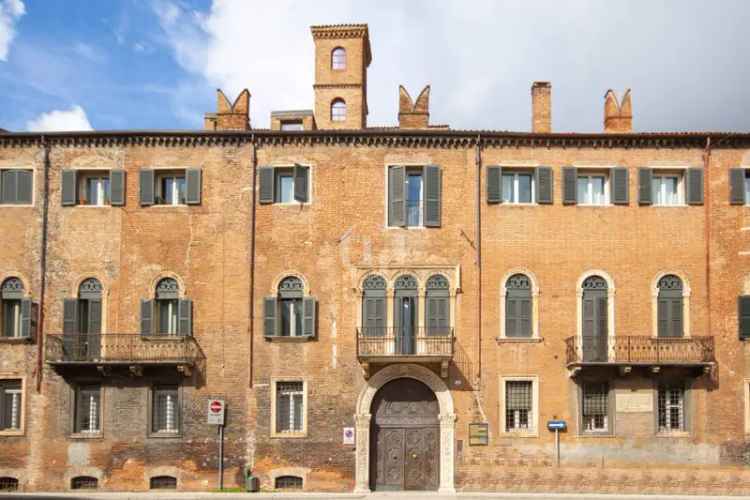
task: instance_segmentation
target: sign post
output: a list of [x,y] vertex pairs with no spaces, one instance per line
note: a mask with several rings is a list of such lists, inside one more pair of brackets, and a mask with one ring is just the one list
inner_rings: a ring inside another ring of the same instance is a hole
[[207,423],[211,425],[218,425],[219,437],[219,490],[223,490],[223,444],[226,406],[224,400],[216,399],[209,399],[208,402]]
[[556,466],[559,467],[560,465],[560,431],[565,431],[567,427],[565,420],[550,420],[547,424],[548,430],[553,431],[554,429],[555,435],[556,459]]

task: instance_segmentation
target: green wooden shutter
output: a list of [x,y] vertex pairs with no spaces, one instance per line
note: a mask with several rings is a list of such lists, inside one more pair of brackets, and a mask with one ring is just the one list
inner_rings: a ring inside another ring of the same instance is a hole
[[110,204],[113,206],[125,206],[126,182],[126,174],[125,170],[119,169],[110,170]]
[[738,315],[739,337],[741,339],[746,339],[750,338],[750,296],[740,296],[738,299]]
[[691,205],[702,205],[704,202],[704,177],[702,168],[689,168],[687,171],[687,202]]
[[141,335],[148,336],[154,335],[155,331],[155,324],[156,324],[154,316],[155,300],[141,300],[140,329]]
[[294,199],[298,202],[303,203],[308,201],[308,179],[309,169],[310,168],[295,164],[294,169]]
[[63,170],[61,174],[61,201],[63,206],[72,206],[77,204],[77,176],[75,170]]
[[441,171],[440,166],[430,165],[424,167],[424,225],[427,227],[440,227],[441,223]]
[[88,302],[87,334],[101,334],[102,310],[102,301],[99,299],[89,299]]
[[13,204],[17,203],[17,170],[11,169],[2,172],[3,181],[2,185],[3,193],[3,202],[9,204]]
[[139,174],[140,182],[140,204],[144,206],[154,205],[154,191],[155,187],[154,178],[154,171],[150,169],[141,169]]
[[742,205],[746,203],[745,194],[745,169],[737,168],[733,168],[729,170],[730,194],[730,204],[737,205]]
[[653,175],[652,169],[648,168],[638,168],[639,176],[638,175],[639,184],[639,191],[638,189],[639,196],[638,200],[640,205],[653,205],[652,179]]
[[63,334],[78,334],[78,299],[64,299],[63,304]]
[[192,336],[192,319],[193,305],[191,300],[187,299],[180,299],[178,302],[178,336]]
[[563,167],[563,204],[570,205],[577,203],[577,167]]
[[17,202],[21,204],[32,204],[32,199],[33,177],[33,172],[28,170],[17,170]]
[[303,326],[302,335],[305,336],[314,337],[316,333],[316,301],[314,297],[303,297]]
[[199,168],[186,169],[186,197],[185,202],[189,205],[199,205],[201,202],[202,180],[202,170]]
[[670,299],[670,312],[671,316],[670,318],[671,322],[670,327],[672,337],[683,337],[684,333],[683,324],[683,301],[681,297]]
[[519,335],[517,326],[518,324],[518,300],[510,296],[506,296],[505,313],[505,337],[518,337]]
[[594,297],[588,296],[585,292],[582,301],[582,335],[585,337],[593,337],[595,334],[595,302]]
[[535,178],[536,202],[539,204],[553,204],[553,187],[554,185],[552,167],[543,166],[542,167],[538,167],[534,170]]
[[24,338],[31,338],[32,334],[32,303],[30,299],[21,299],[21,315],[20,336]]
[[597,302],[598,330],[598,336],[605,339],[608,335],[608,300],[606,296],[602,297],[598,297]]
[[498,166],[492,166],[487,168],[487,204],[496,204],[502,202],[502,168]]
[[623,167],[616,167],[611,169],[610,176],[612,183],[612,200],[613,204],[624,205],[629,205],[629,172],[627,168]]
[[520,337],[532,337],[531,321],[532,311],[532,302],[530,298],[526,298],[524,299],[519,299],[518,302],[519,307],[518,309],[517,330]]
[[670,313],[670,307],[669,300],[665,298],[657,298],[657,321],[658,329],[657,333],[658,337],[669,337]]
[[2,204],[6,203],[5,195],[4,191],[3,186],[4,177],[6,172],[4,170],[0,170],[0,204]]
[[276,319],[277,311],[277,299],[275,296],[272,296],[264,298],[264,336],[269,337],[273,337],[277,335]]
[[270,204],[274,202],[274,167],[259,167],[258,171],[259,185],[259,204]]
[[388,215],[389,225],[402,227],[406,225],[405,190],[405,170],[403,166],[391,166],[388,170]]
[[287,430],[290,430],[289,426],[291,395],[287,394],[281,394],[277,393],[276,422],[276,431],[279,432]]

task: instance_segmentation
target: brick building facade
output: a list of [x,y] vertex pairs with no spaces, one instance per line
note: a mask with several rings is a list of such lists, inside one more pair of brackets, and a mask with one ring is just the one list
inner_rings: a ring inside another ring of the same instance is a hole
[[[247,466],[264,488],[344,491],[377,489],[750,492],[750,355],[742,336],[750,334],[750,210],[750,133],[633,133],[631,95],[605,94],[603,133],[560,134],[551,129],[551,85],[533,83],[531,132],[462,131],[429,124],[429,86],[414,99],[400,87],[398,127],[367,127],[367,68],[372,58],[367,25],[312,27],[316,61],[314,110],[272,112],[270,130],[250,127],[250,93],[244,90],[232,104],[220,90],[216,112],[205,114],[205,130],[177,132],[4,133],[0,135],[0,279],[2,299],[0,350],[0,486],[30,491],[97,487],[103,490],[214,489],[218,466],[217,429],[205,422],[208,398],[224,398],[228,405],[224,447],[226,485],[241,484]],[[559,466],[550,420],[563,420]]]

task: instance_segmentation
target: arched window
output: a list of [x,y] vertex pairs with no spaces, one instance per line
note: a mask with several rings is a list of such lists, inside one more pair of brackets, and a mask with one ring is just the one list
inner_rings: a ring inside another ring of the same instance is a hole
[[347,110],[346,104],[344,100],[340,98],[336,98],[338,99],[333,100],[331,106],[331,120],[335,122],[342,122],[346,120]]
[[92,360],[100,354],[100,336],[102,328],[102,295],[103,287],[98,279],[91,277],[82,281],[78,288],[77,297],[73,299],[64,299],[63,310],[63,326],[65,355],[76,360]]
[[362,320],[363,336],[376,336],[381,337],[386,335],[386,283],[385,279],[378,275],[373,274],[366,277],[363,284]]
[[150,478],[150,489],[176,489],[177,485],[177,481],[176,477],[163,475],[161,476],[155,476]]
[[514,274],[506,280],[505,319],[505,337],[532,337],[532,300],[531,283],[529,277],[524,274]]
[[71,479],[71,489],[98,489],[98,480],[96,477],[88,476],[78,476]]
[[2,329],[1,333],[3,337],[20,338],[30,338],[32,334],[32,305],[31,300],[25,297],[24,285],[20,279],[16,277],[11,277],[4,280],[0,288],[0,300],[1,304],[0,311],[1,325]]
[[425,311],[426,335],[431,336],[447,336],[450,332],[450,296],[449,283],[448,279],[441,275],[437,274],[430,277],[426,283],[426,302]]
[[410,275],[401,275],[395,280],[394,313],[394,330],[395,354],[415,354],[416,340],[419,333],[417,324],[418,312],[418,283],[415,277]]
[[336,47],[331,54],[331,68],[334,70],[346,70],[346,50],[341,47]]
[[684,333],[683,318],[683,284],[681,279],[674,275],[666,275],[659,280],[658,285],[657,315],[658,319],[658,337],[683,337]]
[[180,286],[176,279],[168,277],[160,280],[155,287],[154,300],[141,300],[141,334],[148,336],[192,336],[192,300],[180,297]]
[[604,278],[594,275],[585,279],[582,285],[582,340],[583,360],[589,362],[604,362],[608,360],[608,285]]
[[280,337],[314,337],[316,329],[316,313],[317,305],[314,297],[304,296],[304,285],[301,279],[295,276],[287,276],[279,283],[276,296],[264,298],[264,335],[269,338]]
[[280,476],[275,479],[275,483],[274,485],[276,489],[282,489],[289,490],[291,489],[298,490],[302,489],[303,485],[303,481],[301,477],[297,476],[286,475],[284,476]]

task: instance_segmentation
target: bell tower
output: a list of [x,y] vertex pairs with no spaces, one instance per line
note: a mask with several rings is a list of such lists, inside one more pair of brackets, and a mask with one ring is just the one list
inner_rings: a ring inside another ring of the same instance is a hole
[[367,23],[339,25],[312,26],[311,30],[315,45],[315,80],[314,87],[315,101],[314,110],[315,120],[318,129],[358,129],[365,128],[368,111],[367,100],[367,69],[371,61],[371,53]]

